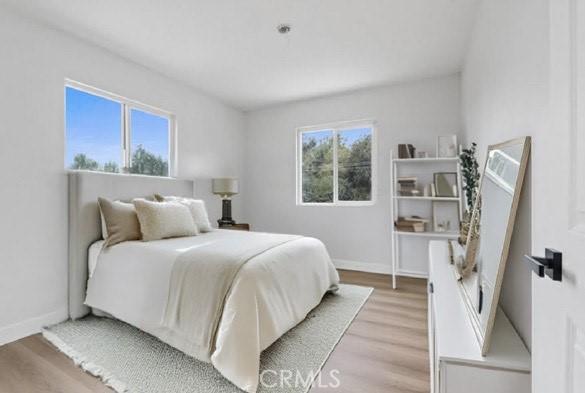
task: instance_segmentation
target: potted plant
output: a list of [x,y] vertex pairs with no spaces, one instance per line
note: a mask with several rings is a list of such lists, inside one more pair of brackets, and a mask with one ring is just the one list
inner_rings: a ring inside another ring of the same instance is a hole
[[474,206],[476,201],[480,178],[479,167],[476,154],[477,145],[474,141],[469,148],[463,149],[459,157],[461,167],[464,193],[465,193],[466,209],[462,218],[460,236],[459,240],[460,244],[465,245],[466,243],[470,227],[470,223]]

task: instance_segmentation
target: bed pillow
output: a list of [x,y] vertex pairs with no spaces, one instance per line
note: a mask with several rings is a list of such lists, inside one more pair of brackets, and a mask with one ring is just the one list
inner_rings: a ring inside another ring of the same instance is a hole
[[106,223],[104,216],[100,207],[100,220],[102,236],[102,239],[107,239],[108,235]]
[[124,241],[135,240],[141,240],[141,235],[140,226],[135,208],[133,204],[119,201],[112,201],[106,198],[99,197],[98,203],[106,230],[103,234],[105,241],[105,246],[108,247]]
[[155,202],[144,199],[134,199],[133,203],[136,209],[137,214],[143,241],[149,241],[175,237],[194,236],[199,233],[197,227],[194,222],[188,207],[180,203],[171,201],[167,202]]
[[167,201],[173,201],[178,202],[188,207],[190,211],[194,221],[198,228],[199,232],[209,232],[213,230],[210,222],[205,204],[203,200],[188,198],[172,196],[162,196],[158,194],[154,195],[155,200],[160,202]]

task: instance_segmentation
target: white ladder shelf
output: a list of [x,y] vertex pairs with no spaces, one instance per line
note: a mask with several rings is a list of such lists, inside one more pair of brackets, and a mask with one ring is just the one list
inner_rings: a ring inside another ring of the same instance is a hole
[[[462,191],[461,176],[461,169],[459,161],[459,157],[445,158],[413,158],[403,159],[394,157],[394,153],[391,150],[391,185],[390,189],[391,201],[391,236],[392,280],[393,288],[396,288],[396,276],[400,275],[404,275],[420,277],[427,277],[427,272],[414,272],[410,271],[406,272],[401,269],[400,252],[400,247],[401,239],[406,238],[449,239],[454,239],[458,237],[458,232],[437,232],[433,231],[421,232],[406,232],[396,230],[394,223],[399,216],[401,202],[406,201],[420,201],[420,203],[426,203],[435,201],[440,202],[453,202],[458,204],[459,221],[463,215],[463,204],[464,200]],[[398,180],[399,167],[404,167],[408,165],[421,166],[421,165],[430,166],[431,174],[434,164],[444,167],[451,164],[457,175],[457,197],[443,197],[421,196],[410,197],[398,195]]]

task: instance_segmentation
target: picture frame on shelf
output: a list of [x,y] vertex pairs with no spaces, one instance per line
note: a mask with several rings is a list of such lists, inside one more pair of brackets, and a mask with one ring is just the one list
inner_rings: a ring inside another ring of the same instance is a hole
[[457,172],[437,172],[433,174],[433,183],[436,197],[458,197],[458,189]]
[[458,154],[457,135],[453,134],[453,135],[438,136],[437,139],[436,153],[438,158],[455,158]]

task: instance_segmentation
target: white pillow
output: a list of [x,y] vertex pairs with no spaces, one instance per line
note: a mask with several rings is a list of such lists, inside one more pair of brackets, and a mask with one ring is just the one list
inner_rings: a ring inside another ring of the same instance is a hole
[[155,202],[142,199],[133,200],[140,225],[143,241],[150,241],[173,237],[194,236],[198,234],[198,229],[194,222],[189,208],[183,204],[176,202]]
[[172,201],[180,203],[188,207],[190,211],[194,221],[197,227],[200,232],[209,232],[213,230],[212,226],[209,220],[208,214],[206,209],[205,202],[202,200],[180,197],[172,196],[161,196],[157,194],[154,198],[159,201],[163,201],[167,202]]

